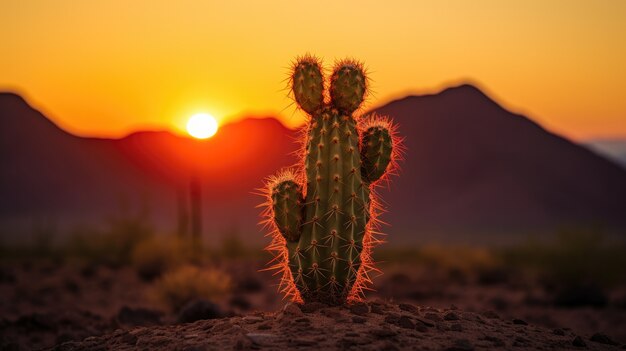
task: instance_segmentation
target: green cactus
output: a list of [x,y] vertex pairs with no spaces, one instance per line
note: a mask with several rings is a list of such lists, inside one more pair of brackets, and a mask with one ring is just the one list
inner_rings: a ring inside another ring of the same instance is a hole
[[378,242],[374,237],[377,232],[376,216],[381,210],[373,192],[375,183],[394,169],[398,151],[398,140],[394,135],[394,128],[388,119],[374,116],[367,119],[357,118],[352,114],[360,107],[367,92],[368,81],[361,64],[351,60],[345,60],[337,63],[330,78],[329,101],[324,101],[324,79],[320,60],[306,55],[295,63],[291,78],[291,89],[297,103],[310,117],[303,139],[302,164],[295,170],[287,170],[270,179],[267,186],[268,207],[265,214],[274,231],[274,239],[269,249],[278,253],[273,267],[283,271],[282,290],[296,301],[319,301],[334,305],[361,298],[363,290],[370,281],[368,273],[373,267],[370,252],[372,246]]

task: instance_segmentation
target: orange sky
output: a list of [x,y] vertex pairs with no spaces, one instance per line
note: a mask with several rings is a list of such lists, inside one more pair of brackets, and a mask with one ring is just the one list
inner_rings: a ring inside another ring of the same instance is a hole
[[197,112],[209,112],[225,122],[243,114],[279,114],[288,125],[300,124],[303,116],[292,107],[283,88],[289,62],[296,56],[311,51],[330,62],[348,55],[367,61],[376,94],[369,104],[373,106],[408,93],[434,92],[448,85],[464,81],[475,82],[511,110],[524,113],[550,129],[576,139],[626,136],[626,1],[378,1],[175,1],[44,1],[26,0],[0,2],[0,89],[19,92],[68,131],[82,135],[121,136],[133,130],[151,128],[180,130],[189,116]]

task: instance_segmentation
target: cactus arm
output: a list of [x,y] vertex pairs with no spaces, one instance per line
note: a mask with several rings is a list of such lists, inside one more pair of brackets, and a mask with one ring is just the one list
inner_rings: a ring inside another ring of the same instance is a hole
[[362,176],[369,181],[373,182],[379,179],[384,175],[391,160],[392,156],[393,143],[391,135],[387,127],[374,125],[363,131],[361,146],[361,159],[362,163],[361,168]]
[[283,180],[275,185],[271,191],[272,202],[274,221],[278,229],[285,239],[289,242],[297,241],[300,236],[300,228],[302,217],[302,192],[301,186],[297,184],[294,180]]

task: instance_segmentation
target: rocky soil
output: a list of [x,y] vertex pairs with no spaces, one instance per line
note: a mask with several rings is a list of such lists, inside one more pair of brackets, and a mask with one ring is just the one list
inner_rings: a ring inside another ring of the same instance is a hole
[[299,349],[334,350],[477,350],[505,349],[526,350],[579,349],[597,350],[626,348],[626,346],[603,334],[578,334],[567,328],[550,329],[530,324],[520,319],[503,319],[493,312],[482,313],[466,312],[453,306],[447,309],[438,309],[407,304],[395,304],[379,300],[350,306],[331,307],[321,304],[299,305],[288,303],[280,311],[273,313],[258,312],[243,316],[198,321],[187,324],[119,329],[106,335],[89,337],[80,342],[72,341],[57,345],[54,350],[207,350],[246,350],[250,349],[271,350]]

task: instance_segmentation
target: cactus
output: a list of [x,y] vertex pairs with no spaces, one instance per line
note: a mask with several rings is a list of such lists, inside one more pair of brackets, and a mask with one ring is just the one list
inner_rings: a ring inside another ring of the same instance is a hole
[[328,96],[324,93],[324,78],[321,61],[308,55],[295,61],[291,78],[291,90],[298,106],[308,114],[310,120],[303,129],[302,144],[302,162],[294,169],[287,169],[268,179],[264,193],[268,201],[264,213],[265,221],[272,229],[273,239],[268,249],[276,254],[270,267],[282,273],[281,290],[297,302],[318,301],[333,305],[362,299],[363,293],[371,283],[369,273],[375,269],[371,257],[371,248],[381,241],[376,237],[379,222],[375,219],[382,209],[375,195],[376,184],[394,171],[400,149],[399,140],[395,135],[395,128],[389,119],[376,116],[357,118],[354,113],[362,103],[367,92],[368,82],[362,64],[352,60],[345,60],[337,63],[330,78]]

